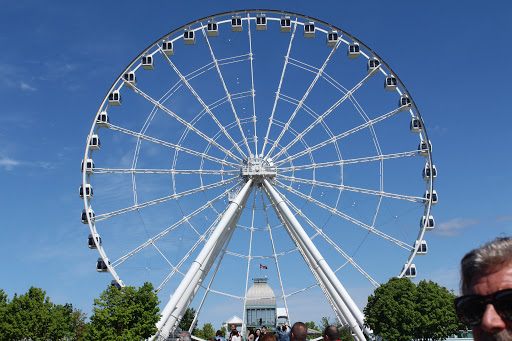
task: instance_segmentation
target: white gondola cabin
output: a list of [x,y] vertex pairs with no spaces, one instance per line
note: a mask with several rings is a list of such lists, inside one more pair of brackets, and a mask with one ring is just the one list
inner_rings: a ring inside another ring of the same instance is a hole
[[315,25],[313,22],[309,22],[305,24],[304,25],[304,38],[314,38],[315,34]]
[[136,86],[136,77],[135,72],[131,71],[127,72],[123,75],[123,78],[125,85],[131,88]]
[[231,20],[232,33],[233,32],[242,32],[242,20],[240,16],[238,15],[234,15]]
[[426,142],[428,141],[424,140],[422,141],[421,141],[418,147],[418,154],[422,156],[427,156],[428,154],[428,148],[430,147],[431,152],[432,150],[432,145],[430,141]]
[[422,125],[421,121],[418,116],[417,118],[416,116],[412,118],[410,124],[410,131],[413,133],[418,133],[422,131]]
[[120,290],[122,289],[121,283],[120,285],[117,280],[112,280],[111,282],[111,286],[113,286]]
[[328,47],[332,47],[336,46],[338,39],[338,32],[333,30],[327,33],[327,45]]
[[427,163],[424,168],[422,172],[422,176],[425,181],[427,181],[431,179],[435,179],[437,176],[437,171],[435,165],[429,166],[431,165]]
[[[436,190],[433,190],[432,193],[432,206],[434,206],[438,201],[438,196]],[[427,190],[424,194],[423,199],[424,197],[424,204],[427,205],[430,199],[431,195],[429,190]]]
[[142,66],[144,70],[152,70],[154,69],[153,60],[153,56],[149,55],[142,57]]
[[87,199],[92,199],[93,195],[93,190],[91,185],[89,184],[85,184],[85,191],[83,184],[81,184],[79,190],[79,194],[80,198],[84,199],[84,192]]
[[94,238],[92,234],[89,234],[88,239],[88,247],[91,249],[97,249],[96,243],[95,243],[94,239],[96,239],[97,244],[100,246],[102,245],[102,241],[100,236],[99,234],[95,234],[95,238]]
[[[409,278],[415,278],[417,274],[417,272],[415,264],[411,264],[409,268],[408,267],[404,274],[404,277]],[[402,270],[404,269],[406,265],[405,264]]]
[[101,111],[98,116],[96,122],[97,126],[100,127],[108,127],[109,122],[109,118],[108,115],[106,111]]
[[[94,169],[95,167],[94,163],[92,159],[87,159],[86,162],[85,170],[86,174],[92,174],[94,173]],[[84,161],[82,160],[81,165],[81,169],[83,173],[84,170]]]
[[418,240],[415,242],[415,246],[414,246],[417,251],[416,254],[419,255],[423,255],[427,254],[428,249],[427,244],[428,243],[424,240],[423,239],[420,243]]
[[291,31],[291,18],[288,16],[282,16],[280,22],[280,32],[283,33],[290,33]]
[[167,40],[162,43],[162,51],[163,51],[165,55],[169,56],[173,56],[174,54],[174,46],[172,41]]
[[256,30],[259,31],[266,31],[267,27],[267,22],[266,15],[262,13],[257,15],[256,16]]
[[89,142],[89,149],[92,150],[99,150],[101,146],[101,143],[99,137],[97,136],[99,135],[93,134]]
[[207,33],[208,37],[216,37],[219,35],[218,26],[217,22],[212,19],[207,24]]
[[88,210],[84,209],[82,210],[81,219],[82,223],[84,224],[88,224],[88,221],[87,214],[91,220],[94,219],[95,215],[94,211],[90,208],[86,209]]
[[358,43],[352,42],[354,43],[349,44],[347,52],[347,55],[349,59],[356,59],[359,57],[360,53],[360,47]]
[[96,266],[96,270],[99,272],[108,272],[108,269],[107,264],[110,265],[110,261],[108,261],[107,259],[107,263],[101,258],[98,258]]
[[412,104],[411,100],[407,95],[403,94],[400,98],[398,102],[398,106],[401,111],[408,110],[411,108]]
[[389,75],[385,77],[384,87],[386,91],[392,91],[396,90],[397,86],[397,81],[396,77],[392,75]]
[[368,73],[370,73],[374,71],[380,67],[380,62],[377,58],[373,57],[369,59],[367,65],[367,69]]
[[109,94],[108,100],[110,105],[113,106],[120,106],[121,104],[121,96],[119,91],[117,90],[115,90]]
[[189,28],[188,28],[184,30],[183,37],[185,45],[194,45],[195,43],[195,32]]
[[422,217],[420,221],[420,228],[425,228],[425,231],[432,231],[435,227],[435,221],[433,216],[431,214],[428,218],[425,216]]

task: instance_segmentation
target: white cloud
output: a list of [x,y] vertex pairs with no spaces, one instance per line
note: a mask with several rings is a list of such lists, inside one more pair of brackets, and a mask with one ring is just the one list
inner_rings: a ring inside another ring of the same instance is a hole
[[34,87],[30,85],[23,81],[22,82],[21,80],[19,85],[22,90],[31,91],[35,91],[38,90]]
[[460,235],[460,232],[464,229],[469,226],[474,225],[480,222],[478,219],[472,218],[454,218],[454,219],[436,224],[435,233],[442,236],[446,236],[451,237]]
[[500,222],[512,221],[512,216],[508,215],[501,215],[503,216],[499,216],[495,218],[495,222],[499,223]]
[[0,168],[4,168],[6,170],[11,170],[15,167],[20,165],[21,163],[22,162],[6,157],[0,157]]

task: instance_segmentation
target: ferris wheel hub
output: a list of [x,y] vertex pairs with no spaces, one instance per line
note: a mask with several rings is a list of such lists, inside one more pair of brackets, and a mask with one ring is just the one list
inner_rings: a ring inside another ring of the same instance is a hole
[[274,163],[270,157],[266,159],[261,156],[256,156],[252,155],[243,161],[243,165],[241,171],[241,176],[244,177],[253,179],[257,183],[261,182],[264,178],[269,179],[274,178],[277,174],[277,169]]

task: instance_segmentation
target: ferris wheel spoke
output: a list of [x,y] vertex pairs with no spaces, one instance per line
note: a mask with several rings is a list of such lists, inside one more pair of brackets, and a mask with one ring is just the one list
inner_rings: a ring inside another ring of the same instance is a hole
[[367,189],[348,186],[344,185],[325,182],[320,181],[316,180],[294,177],[286,176],[278,174],[277,177],[281,179],[299,183],[308,184],[314,186],[318,186],[326,188],[336,189],[337,190],[354,192],[372,195],[380,197],[385,197],[395,199],[403,200],[423,204],[425,199],[421,197],[408,196],[399,194],[389,193],[383,191],[379,191]]
[[[235,160],[241,162],[241,159],[233,154],[228,150],[218,143],[209,137],[194,126],[166,107],[161,103],[148,95],[138,88],[132,85],[132,90],[143,97],[163,111],[172,117],[185,126],[189,130],[193,131],[207,141],[215,146]],[[221,130],[226,134],[227,134],[225,127],[221,126]],[[211,112],[208,108],[207,112]],[[239,148],[231,139],[232,142]],[[240,154],[244,155],[243,153]]]
[[[226,97],[230,105],[238,127],[242,137],[243,141],[248,153],[251,154],[250,148],[246,137],[244,133],[238,116],[232,100],[232,96],[228,90],[221,71],[219,65],[218,61],[216,58],[211,45],[209,41],[208,37],[205,31],[204,24],[202,30],[203,35],[207,43],[211,56],[224,90],[226,94]],[[252,54],[251,57],[252,59]]]
[[[281,155],[294,145],[295,143],[301,139],[310,131],[316,126],[320,123],[331,113],[344,102],[347,98],[352,97],[355,92],[375,74],[377,73],[377,70],[373,70],[373,71],[369,73],[357,84],[353,88],[348,91],[335,103],[329,108],[321,115],[317,117],[315,121],[313,122],[300,133],[287,145],[277,153],[275,154],[274,159],[278,159]],[[318,72],[322,73],[324,70],[319,70]]]
[[355,268],[375,287],[379,287],[379,284],[369,275],[347,254],[323,232],[323,230],[319,228],[299,209],[289,200],[286,197],[285,199],[288,205],[295,211],[297,215],[301,216],[310,226],[314,228],[316,232],[320,235],[341,255]]
[[215,183],[199,187],[182,192],[174,194],[157,199],[153,200],[140,204],[135,205],[119,210],[99,215],[96,216],[95,221],[97,222],[114,217],[115,216],[136,210],[146,207],[158,204],[183,197],[217,187],[219,187],[238,181],[240,177],[234,177]]
[[276,161],[276,166],[280,166],[282,164],[290,161],[323,147],[342,139],[346,137],[359,131],[369,127],[377,123],[393,116],[400,112],[400,108],[396,109],[364,123],[349,130],[335,136],[316,145],[309,148],[303,150],[282,160]]
[[418,154],[417,150],[413,150],[413,151],[373,156],[360,158],[348,159],[326,162],[310,164],[293,166],[294,167],[286,167],[278,168],[278,173],[295,172],[293,171],[314,169],[320,168],[341,166],[351,164],[370,162],[388,160],[398,158],[412,157],[416,157]]
[[276,93],[275,97],[272,111],[269,120],[269,122],[262,149],[262,154],[264,154],[265,150],[269,137],[270,129],[273,124],[274,116],[277,104],[280,97],[281,89],[285,73],[286,73],[287,66],[289,62],[289,58],[297,26],[297,22],[295,20],[293,31],[290,40],[286,56],[285,55],[283,67],[279,83]]
[[[189,89],[210,116],[235,148],[240,154],[243,158],[247,157],[230,135],[225,128],[211,110],[201,98],[188,81],[181,73],[175,65],[165,53],[161,52],[164,57],[182,81]],[[239,157],[233,157],[238,160],[241,161]]]
[[412,251],[413,247],[408,244],[388,235],[372,226],[370,226],[340,211],[334,207],[331,207],[317,200],[310,196],[296,190],[292,187],[282,183],[278,181],[277,184],[282,188],[310,202],[315,204],[319,207],[336,215],[361,227],[371,233],[383,238],[408,251]]
[[247,14],[248,20],[248,27],[249,49],[250,58],[251,82],[252,101],[253,115],[253,121],[254,137],[254,141],[255,155],[259,155],[258,151],[257,124],[256,107],[255,96],[254,73],[253,57],[252,40],[251,25],[249,19],[251,15]]
[[217,175],[221,176],[230,175],[234,176],[239,174],[241,172],[238,170],[208,170],[204,169],[194,170],[163,169],[135,169],[133,168],[125,169],[97,168],[93,169],[95,174],[159,174],[186,175]]
[[112,261],[113,266],[117,266],[138,253],[150,245],[154,244],[155,242],[186,222],[191,220],[194,217],[203,212],[210,207],[212,207],[214,203],[220,200],[227,195],[227,192],[232,189],[228,189],[213,199],[208,201],[203,205],[188,215],[182,218],[172,225],[153,237],[149,239],[141,245],[131,251],[113,262]]
[[181,146],[181,145],[168,142],[143,134],[132,131],[115,125],[109,124],[108,127],[109,129],[133,136],[139,139],[145,140],[162,145],[163,146],[169,147],[177,151],[180,151],[205,159],[233,168],[239,168],[238,164],[217,158],[204,153],[198,152],[194,150]]
[[293,120],[312,90],[315,85],[334,54],[338,47],[341,42],[339,39],[336,44],[333,48],[324,62],[322,66],[318,71],[314,79],[305,93],[284,127],[278,137],[265,157],[266,158],[272,155],[273,152],[290,125]]

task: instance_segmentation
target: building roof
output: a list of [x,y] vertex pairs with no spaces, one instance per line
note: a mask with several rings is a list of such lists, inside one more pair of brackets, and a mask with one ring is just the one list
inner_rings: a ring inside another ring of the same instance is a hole
[[250,288],[247,293],[247,297],[246,308],[257,307],[265,306],[276,307],[276,300],[274,292],[268,284],[266,278],[255,278],[254,283]]

